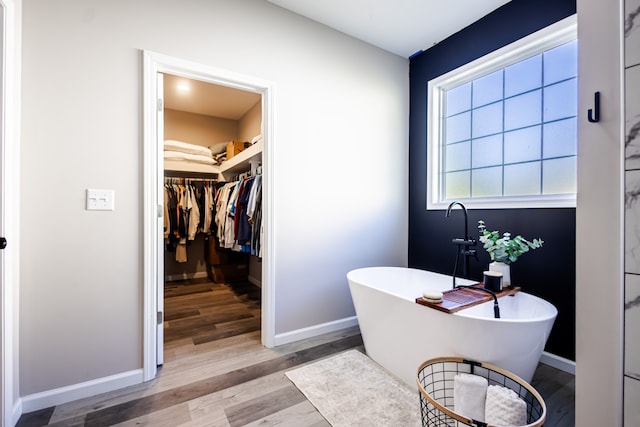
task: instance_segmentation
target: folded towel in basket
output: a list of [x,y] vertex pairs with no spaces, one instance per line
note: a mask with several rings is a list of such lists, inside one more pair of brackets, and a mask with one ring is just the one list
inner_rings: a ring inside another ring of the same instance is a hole
[[488,424],[504,426],[523,426],[527,424],[527,405],[518,395],[515,391],[505,387],[494,385],[490,385],[487,390],[485,412],[485,422]]
[[453,393],[454,399],[454,412],[477,421],[483,421],[485,417],[485,402],[488,383],[486,378],[471,374],[462,373],[454,376],[454,389]]

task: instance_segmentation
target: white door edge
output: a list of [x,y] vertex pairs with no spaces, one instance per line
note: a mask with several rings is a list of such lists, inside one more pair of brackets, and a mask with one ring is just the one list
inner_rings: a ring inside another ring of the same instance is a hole
[[1,323],[0,331],[1,349],[0,359],[1,391],[1,425],[15,425],[22,412],[19,399],[19,390],[15,388],[18,381],[19,373],[14,362],[17,351],[17,344],[13,332],[18,329],[18,309],[15,304],[19,287],[19,178],[19,174],[20,84],[19,66],[20,46],[19,39],[20,35],[19,24],[14,0],[0,0],[2,24],[2,35],[0,84],[2,85],[2,123],[0,141],[2,167],[0,181],[1,187],[0,192],[2,212],[0,212],[1,230],[9,244],[2,254],[0,289]]
[[[158,201],[155,218],[156,222],[156,236],[164,235],[163,230],[164,221],[160,213],[160,207],[164,200],[162,185],[163,164],[162,152],[160,148],[160,141],[164,141],[164,78],[162,73],[156,73],[156,142],[156,154],[158,167],[157,176],[156,196]],[[156,292],[156,365],[162,365],[164,362],[164,265],[163,242],[161,236],[158,240],[155,274]]]

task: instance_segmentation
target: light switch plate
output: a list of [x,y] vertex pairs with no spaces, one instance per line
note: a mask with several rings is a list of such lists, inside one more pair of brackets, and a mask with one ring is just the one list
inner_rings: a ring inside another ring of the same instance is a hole
[[114,202],[114,190],[92,189],[87,189],[86,196],[86,210],[108,210],[112,211],[115,209]]

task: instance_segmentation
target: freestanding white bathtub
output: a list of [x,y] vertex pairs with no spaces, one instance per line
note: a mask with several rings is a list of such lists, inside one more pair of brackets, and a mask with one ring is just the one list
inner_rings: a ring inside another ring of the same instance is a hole
[[[519,376],[529,383],[532,378],[557,314],[557,309],[547,301],[523,292],[499,298],[500,319],[494,319],[493,300],[452,314],[442,312],[415,302],[425,289],[444,291],[452,288],[452,277],[423,270],[398,267],[372,267],[354,270],[348,273],[347,277],[366,352],[372,359],[411,386],[416,387],[417,369],[421,363],[431,358],[443,356],[458,356],[482,362],[490,362]],[[456,279],[457,285],[477,283],[469,280]]]

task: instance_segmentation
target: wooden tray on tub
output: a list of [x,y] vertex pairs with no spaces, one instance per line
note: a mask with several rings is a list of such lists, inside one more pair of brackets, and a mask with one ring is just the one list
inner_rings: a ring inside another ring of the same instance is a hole
[[[416,303],[433,308],[446,313],[452,313],[492,300],[492,296],[486,292],[479,290],[475,290],[471,288],[458,288],[448,290],[443,292],[443,297],[442,302],[436,303],[427,301],[422,297],[416,297]],[[520,291],[520,287],[516,286],[512,288],[505,288],[501,291],[496,293],[497,297],[511,296]],[[483,287],[483,283],[478,283],[472,286]]]

